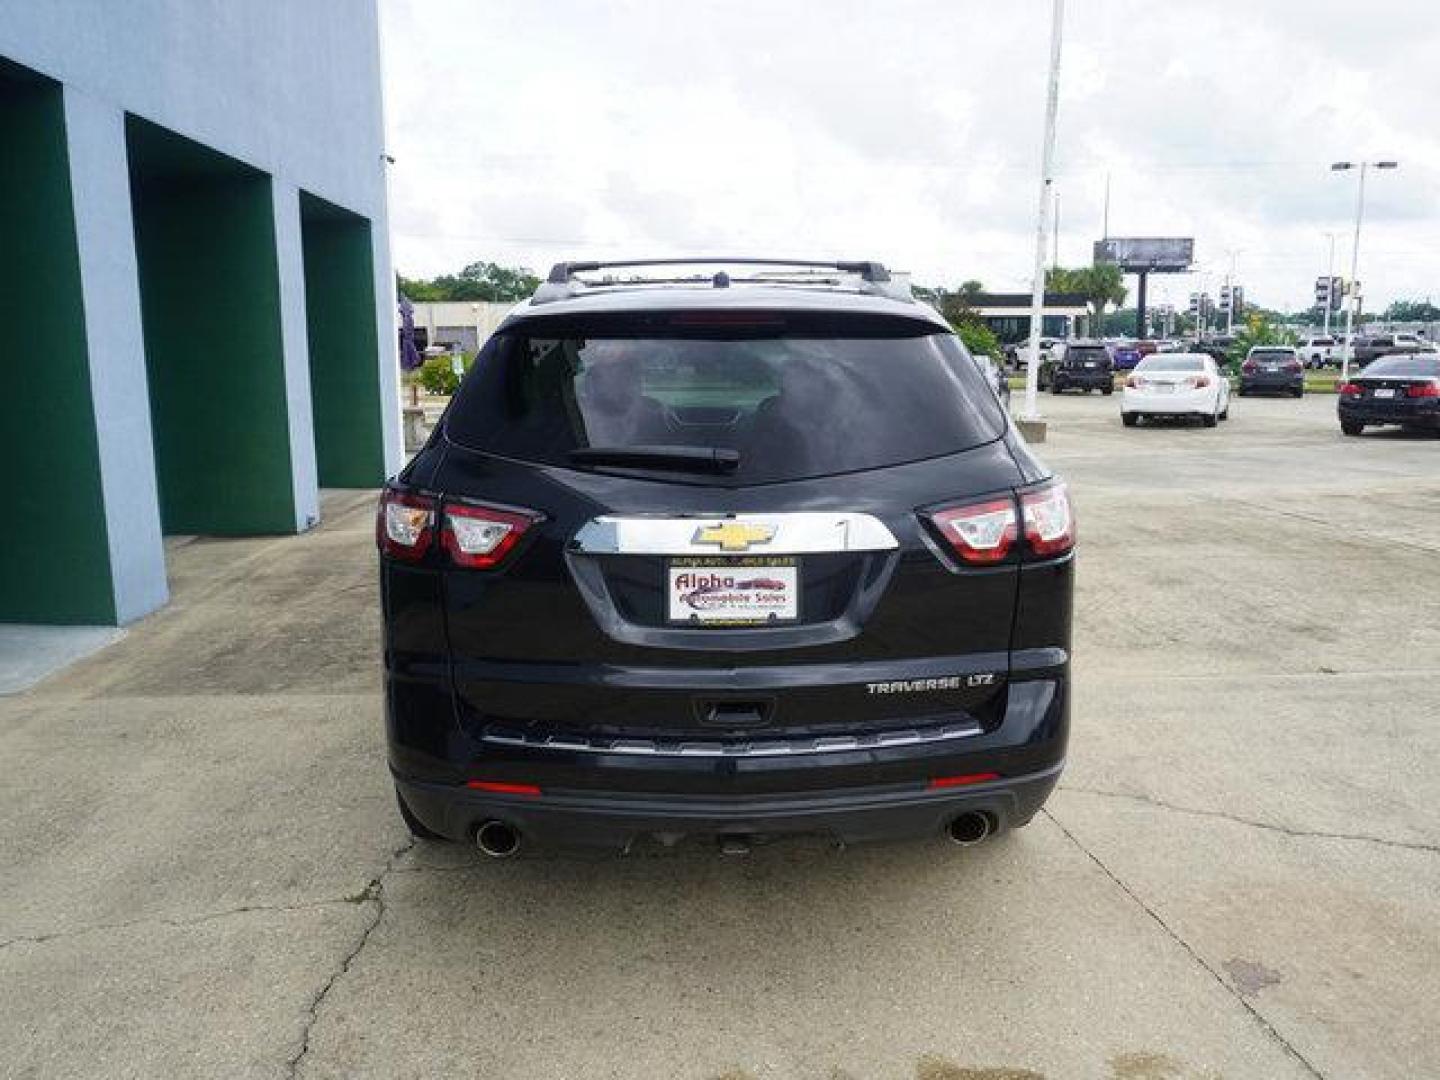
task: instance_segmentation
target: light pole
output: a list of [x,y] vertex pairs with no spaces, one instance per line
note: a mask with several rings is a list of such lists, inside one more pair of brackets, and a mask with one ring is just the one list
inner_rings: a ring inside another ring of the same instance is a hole
[[1038,393],[1039,345],[1042,326],[1045,284],[1045,260],[1050,198],[1053,181],[1053,165],[1064,8],[1064,0],[1053,0],[1052,31],[1044,129],[1034,258],[1025,397],[1022,419],[1033,422],[1041,419],[1038,413]]
[[1398,162],[1390,160],[1353,162],[1343,161],[1332,163],[1331,170],[1338,172],[1359,168],[1359,179],[1357,191],[1356,214],[1352,247],[1352,257],[1349,287],[1350,301],[1346,309],[1346,322],[1345,341],[1342,353],[1342,382],[1348,381],[1350,363],[1353,355],[1353,334],[1358,298],[1357,280],[1358,274],[1358,256],[1363,215],[1366,173],[1372,167],[1381,170],[1392,170],[1398,168]]

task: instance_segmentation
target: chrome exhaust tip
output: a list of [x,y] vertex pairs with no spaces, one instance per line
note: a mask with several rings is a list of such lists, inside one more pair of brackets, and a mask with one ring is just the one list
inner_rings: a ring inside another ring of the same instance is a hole
[[977,811],[969,811],[958,815],[950,821],[947,827],[947,833],[951,841],[961,846],[972,846],[980,843],[989,837],[993,830],[991,819],[988,815]]
[[481,824],[476,833],[476,842],[480,851],[489,857],[497,859],[509,858],[518,851],[521,843],[521,836],[518,830],[509,824],[498,820],[490,820]]

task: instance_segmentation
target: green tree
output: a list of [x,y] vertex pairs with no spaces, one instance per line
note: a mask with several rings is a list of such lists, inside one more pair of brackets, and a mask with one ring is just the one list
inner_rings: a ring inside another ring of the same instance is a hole
[[1076,268],[1054,267],[1046,272],[1046,291],[1080,294],[1084,297],[1091,311],[1090,324],[1092,334],[1103,333],[1105,310],[1111,304],[1118,306],[1124,303],[1127,293],[1120,268],[1116,264],[1103,263],[1091,266]]
[[530,296],[541,282],[529,269],[503,266],[497,263],[481,261],[470,264],[456,274],[441,275],[431,279],[408,279],[397,275],[397,284],[401,292],[414,301],[504,302],[521,300]]
[[995,333],[977,317],[954,324],[955,331],[969,352],[974,356],[985,355],[999,361],[1001,357],[1001,345]]
[[1427,322],[1440,321],[1440,308],[1428,300],[1398,300],[1390,304],[1384,312],[1384,317],[1387,321],[1404,322]]

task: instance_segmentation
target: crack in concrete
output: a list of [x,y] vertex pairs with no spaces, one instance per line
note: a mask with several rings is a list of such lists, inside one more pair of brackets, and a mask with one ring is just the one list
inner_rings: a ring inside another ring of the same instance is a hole
[[1081,787],[1061,784],[1060,791],[1135,802],[1177,813],[1219,819],[1296,838],[1321,839],[1366,843],[1406,850],[1440,854],[1440,845],[1390,839],[1363,834],[1347,833],[1300,829],[1244,817],[1230,812],[1175,805],[1148,795]]
[[320,1012],[333,988],[342,977],[347,974],[379,926],[386,912],[384,888],[386,878],[395,872],[398,861],[415,847],[417,840],[411,835],[404,844],[394,850],[379,873],[369,881],[361,894],[362,900],[373,904],[373,915],[341,962],[330,974],[307,1005],[298,1048],[286,1063],[288,1077],[296,1077],[310,1052],[310,1041],[312,1032],[319,1019]]
[[1315,1080],[1325,1080],[1324,1074],[1281,1034],[1278,1030],[1251,1002],[1247,1000],[1174,929],[1133,890],[1056,818],[1047,806],[1040,811],[1083,854],[1201,968],[1252,1017],[1262,1030],[1302,1066]]
[[259,912],[283,912],[315,909],[343,904],[355,904],[365,902],[368,898],[364,893],[350,896],[301,901],[282,904],[250,904],[185,917],[151,916],[111,923],[94,924],[32,935],[20,935],[0,941],[0,950],[23,944],[41,944],[53,941],[144,926],[166,926],[181,929],[237,915]]

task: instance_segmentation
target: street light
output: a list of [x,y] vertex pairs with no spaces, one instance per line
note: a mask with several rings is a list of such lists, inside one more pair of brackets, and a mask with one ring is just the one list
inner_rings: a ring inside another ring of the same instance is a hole
[[1053,188],[1053,166],[1064,9],[1064,0],[1053,0],[1051,31],[1051,43],[1041,161],[1041,178],[1036,230],[1036,243],[1033,264],[1032,293],[1025,392],[1021,418],[1033,426],[1030,430],[1038,434],[1044,430],[1039,425],[1038,396],[1039,341],[1041,336],[1045,287],[1045,259],[1048,235],[1050,199]]
[[1392,170],[1398,168],[1398,162],[1393,160],[1355,162],[1347,161],[1333,162],[1330,167],[1332,171],[1341,172],[1359,168],[1359,179],[1357,191],[1356,216],[1352,246],[1352,257],[1350,281],[1350,301],[1346,310],[1346,334],[1342,357],[1342,381],[1348,381],[1350,362],[1353,355],[1353,331],[1358,301],[1358,291],[1356,285],[1358,274],[1358,254],[1363,217],[1366,173],[1369,169]]

